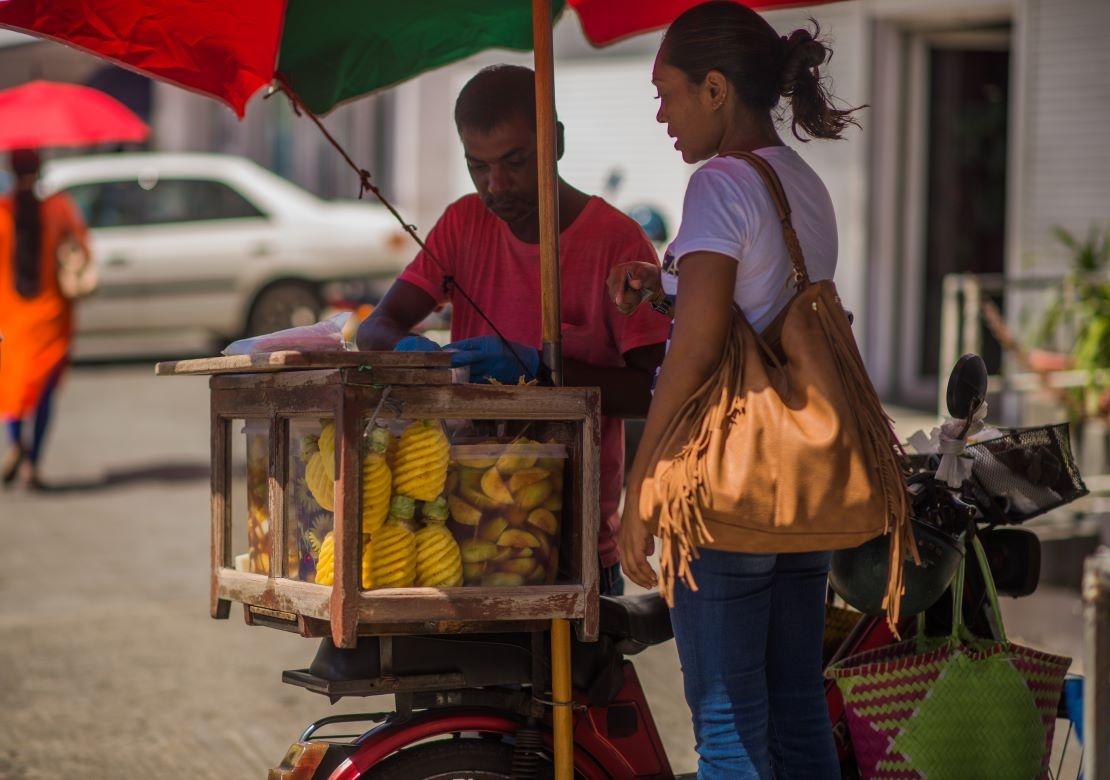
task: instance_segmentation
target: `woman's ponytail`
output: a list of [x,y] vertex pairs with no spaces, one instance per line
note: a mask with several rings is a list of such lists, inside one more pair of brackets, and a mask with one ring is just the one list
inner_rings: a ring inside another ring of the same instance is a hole
[[11,155],[12,168],[17,180],[14,198],[13,220],[14,224],[14,251],[12,257],[16,291],[25,299],[36,297],[41,291],[42,286],[41,271],[42,224],[41,203],[35,193],[33,184],[39,169],[39,156],[32,150],[14,150]]
[[815,30],[799,29],[781,39],[784,49],[782,78],[780,94],[791,101],[792,133],[801,141],[807,140],[801,133],[813,138],[840,139],[845,128],[849,125],[859,125],[852,115],[856,108],[838,109],[833,106],[831,96],[820,73],[820,68],[831,58],[832,52],[819,37],[820,29],[815,20],[811,20]]

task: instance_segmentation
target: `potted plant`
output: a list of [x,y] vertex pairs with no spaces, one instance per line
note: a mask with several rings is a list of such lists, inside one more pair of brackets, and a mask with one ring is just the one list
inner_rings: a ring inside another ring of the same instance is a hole
[[1092,226],[1085,239],[1080,239],[1061,227],[1055,228],[1054,235],[1072,254],[1072,268],[1061,284],[1040,325],[1039,342],[1049,347],[1071,340],[1070,353],[1062,354],[1046,349],[1030,351],[1030,362],[1042,370],[1061,370],[1074,369],[1086,371],[1089,378],[1086,386],[1078,389],[1080,407],[1089,416],[1105,416],[1110,413],[1110,390],[1099,382],[1099,372],[1110,370],[1110,228],[1101,229]]

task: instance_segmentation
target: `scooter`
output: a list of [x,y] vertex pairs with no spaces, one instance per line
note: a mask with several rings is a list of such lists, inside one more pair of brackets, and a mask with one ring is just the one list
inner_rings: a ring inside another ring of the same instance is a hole
[[[284,671],[283,681],[329,697],[395,695],[393,711],[325,717],[309,725],[269,775],[270,780],[473,780],[549,778],[553,773],[549,659],[546,634],[494,634],[362,637],[354,650],[338,650],[326,639],[309,669]],[[629,657],[673,638],[668,609],[658,593],[600,598],[599,641],[572,645],[574,775],[585,780],[671,780],[675,778],[634,666]],[[1040,543],[1031,531],[1004,526],[1022,522],[1030,507],[1012,508],[1012,496],[991,495],[980,481],[953,489],[935,478],[938,457],[921,458],[910,481],[913,515],[951,532],[975,533],[983,543],[999,593],[1020,598],[1036,591],[1040,566]],[[825,663],[898,642],[883,616],[863,614],[843,636],[829,619],[826,626]],[[950,414],[969,419],[985,397],[985,369],[966,358],[952,374],[949,397]],[[825,691],[844,778],[856,776],[843,703],[835,684],[829,682]],[[964,606],[967,625],[984,637],[995,634],[983,585],[969,566]],[[926,625],[938,632],[951,625],[951,599],[941,598],[926,611]],[[1067,501],[1085,492],[1072,463],[1067,464],[1074,488]],[[898,632],[905,637],[917,618],[907,617]],[[335,734],[337,726],[356,733]],[[845,613],[830,600],[830,609]]]

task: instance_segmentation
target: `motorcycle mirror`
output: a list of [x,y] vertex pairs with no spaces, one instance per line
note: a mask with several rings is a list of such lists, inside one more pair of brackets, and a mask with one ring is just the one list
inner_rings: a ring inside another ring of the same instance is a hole
[[988,373],[983,359],[978,355],[970,353],[960,357],[953,369],[947,386],[946,403],[949,415],[957,419],[968,419],[986,398],[988,382]]

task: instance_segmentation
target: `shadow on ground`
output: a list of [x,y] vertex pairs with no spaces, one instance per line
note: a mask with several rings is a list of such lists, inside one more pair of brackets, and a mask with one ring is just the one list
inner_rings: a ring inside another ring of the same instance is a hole
[[[210,480],[211,470],[208,461],[182,461],[147,465],[129,468],[110,469],[101,476],[95,478],[47,481],[40,492],[54,494],[80,493],[110,490],[141,484],[176,484]],[[233,476],[245,476],[245,468],[233,470]]]

